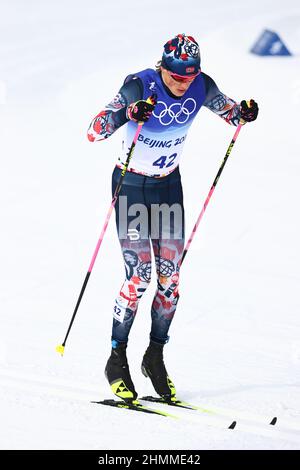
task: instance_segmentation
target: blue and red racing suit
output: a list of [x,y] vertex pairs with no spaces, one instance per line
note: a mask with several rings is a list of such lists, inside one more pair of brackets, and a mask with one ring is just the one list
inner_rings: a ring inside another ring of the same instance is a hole
[[[112,182],[113,195],[136,130],[136,123],[127,119],[126,110],[128,105],[141,99],[145,100],[154,93],[157,95],[157,104],[149,120],[144,124],[134,151],[133,157],[125,175],[116,206],[116,223],[125,265],[126,277],[115,303],[113,313],[112,343],[128,342],[128,337],[141,297],[150,283],[151,267],[151,243],[154,252],[157,278],[157,287],[151,309],[152,322],[150,336],[151,340],[164,344],[169,340],[168,331],[175,312],[179,296],[178,290],[180,262],[184,246],[184,215],[183,196],[179,168],[180,159],[188,130],[201,107],[205,106],[217,114],[231,125],[238,125],[240,118],[239,105],[220,91],[214,81],[205,72],[197,76],[182,97],[175,97],[165,85],[159,72],[152,69],[147,69],[127,77],[115,98],[93,119],[88,130],[88,139],[92,142],[106,139],[126,123],[122,151],[113,173]],[[168,220],[160,215],[154,220],[153,209],[162,206],[170,208]],[[137,223],[136,212],[145,214],[141,223]],[[135,221],[134,229],[130,228]]]

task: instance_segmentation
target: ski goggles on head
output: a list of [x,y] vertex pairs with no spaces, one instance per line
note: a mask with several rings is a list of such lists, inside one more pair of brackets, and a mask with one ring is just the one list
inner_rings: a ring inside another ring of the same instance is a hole
[[188,76],[183,76],[170,71],[171,70],[167,70],[168,73],[175,81],[180,82],[186,82],[184,83],[192,82],[201,72],[201,70],[198,70],[200,71],[196,73]]

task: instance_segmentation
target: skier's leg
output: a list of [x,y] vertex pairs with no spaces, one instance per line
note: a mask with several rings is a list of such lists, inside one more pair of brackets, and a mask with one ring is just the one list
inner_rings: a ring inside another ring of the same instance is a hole
[[182,191],[179,171],[176,175],[175,171],[168,179],[168,186],[163,185],[158,193],[162,204],[167,204],[174,209],[174,217],[169,217],[169,225],[160,218],[159,237],[156,238],[152,237],[152,243],[156,262],[157,284],[157,289],[152,303],[151,312],[152,321],[149,346],[143,358],[142,369],[144,375],[149,376],[157,393],[167,398],[174,397],[176,393],[175,388],[166,370],[163,359],[163,349],[164,345],[169,339],[168,332],[175,313],[179,297],[178,289],[179,279],[180,263],[184,247],[184,211]]
[[[113,312],[112,341],[112,350],[105,369],[105,374],[115,395],[126,400],[134,400],[137,396],[130,374],[126,353],[128,338],[137,310],[139,302],[150,282],[151,270],[151,250],[148,230],[148,213],[144,203],[143,184],[145,177],[127,173],[116,205],[116,223],[124,261],[126,277],[124,282],[115,301]],[[132,204],[140,204],[139,210],[145,209],[144,216],[147,220],[141,220],[136,229],[130,229],[130,225],[135,215],[130,215]],[[120,173],[116,169],[113,175],[112,187],[113,193]],[[125,196],[125,201],[121,198]]]

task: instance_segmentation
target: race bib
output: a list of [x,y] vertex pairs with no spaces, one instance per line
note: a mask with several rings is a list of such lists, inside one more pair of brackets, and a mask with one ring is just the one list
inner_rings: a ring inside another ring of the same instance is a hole
[[113,311],[113,317],[118,321],[121,323],[123,323],[125,317],[126,311],[127,306],[129,301],[123,297],[122,296],[118,296],[115,301],[115,303]]

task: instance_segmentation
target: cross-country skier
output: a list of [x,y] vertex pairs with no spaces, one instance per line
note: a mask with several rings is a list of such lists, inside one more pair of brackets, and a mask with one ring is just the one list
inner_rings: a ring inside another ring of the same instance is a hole
[[[112,349],[104,372],[114,394],[125,400],[134,401],[138,396],[131,378],[126,355],[128,336],[136,314],[139,302],[150,282],[151,264],[151,244],[155,256],[157,287],[151,308],[152,321],[149,345],[142,359],[142,372],[150,378],[157,393],[166,399],[175,397],[175,387],[166,370],[163,358],[163,348],[169,339],[168,332],[175,313],[179,297],[178,291],[180,262],[184,247],[184,215],[183,196],[179,168],[180,159],[188,130],[201,107],[205,106],[233,126],[237,126],[241,120],[248,122],[255,120],[258,113],[258,107],[255,101],[237,103],[222,93],[212,78],[201,71],[199,46],[193,37],[179,34],[164,45],[163,54],[155,69],[147,69],[128,76],[116,96],[92,121],[88,131],[88,139],[92,142],[106,139],[126,123],[122,154],[112,174],[112,194],[116,187],[137,127],[137,122],[144,123],[135,148],[133,157],[125,175],[116,206],[116,223],[125,266],[126,277],[115,301],[113,310]],[[170,208],[168,220],[160,213],[157,219],[157,208]],[[132,225],[136,220],[138,211],[144,214],[139,224]],[[147,101],[150,96],[154,97],[156,105]],[[123,208],[126,195],[126,212]]]

